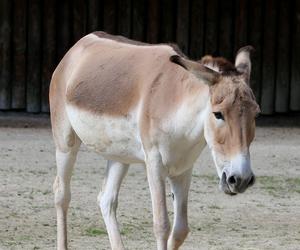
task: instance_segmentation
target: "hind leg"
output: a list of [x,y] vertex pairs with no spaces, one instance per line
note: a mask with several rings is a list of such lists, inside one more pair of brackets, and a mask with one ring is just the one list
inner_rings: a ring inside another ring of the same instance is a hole
[[75,136],[74,144],[66,149],[62,150],[57,147],[56,152],[57,175],[54,183],[53,188],[55,196],[55,204],[57,215],[57,250],[63,250],[67,249],[67,213],[69,205],[71,199],[70,184],[72,173],[73,167],[75,163],[78,150],[81,143],[78,137]]
[[128,171],[129,165],[116,162],[112,161],[108,161],[105,179],[103,185],[102,192],[100,192],[98,197],[98,201],[105,223],[109,237],[110,242],[112,250],[118,250],[125,249],[123,244],[118,226],[118,223],[116,217],[116,212],[118,200],[118,196],[121,184],[123,179]]

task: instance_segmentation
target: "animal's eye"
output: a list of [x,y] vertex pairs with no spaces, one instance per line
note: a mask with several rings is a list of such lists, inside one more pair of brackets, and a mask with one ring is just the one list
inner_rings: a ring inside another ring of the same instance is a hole
[[224,120],[224,117],[222,113],[220,112],[213,112],[216,118],[216,119],[220,119]]

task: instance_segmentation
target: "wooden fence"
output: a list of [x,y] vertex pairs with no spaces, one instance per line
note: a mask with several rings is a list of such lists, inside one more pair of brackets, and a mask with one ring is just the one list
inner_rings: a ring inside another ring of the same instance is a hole
[[253,69],[251,84],[264,115],[279,112],[300,111],[300,0],[206,0],[91,0],[0,0],[0,110],[25,110],[29,112],[49,112],[48,95],[48,88],[52,72],[59,61],[70,46],[82,36],[92,31],[103,30],[113,34],[120,34],[134,39],[152,43],[165,42],[173,42],[178,43],[181,49],[192,58],[199,58],[205,54],[221,55],[232,60],[239,47],[249,44],[253,45],[256,50],[253,60]]

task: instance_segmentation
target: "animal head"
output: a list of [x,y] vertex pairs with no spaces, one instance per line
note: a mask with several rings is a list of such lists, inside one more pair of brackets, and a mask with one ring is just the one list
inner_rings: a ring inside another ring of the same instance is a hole
[[204,130],[207,143],[211,150],[220,180],[220,188],[227,194],[235,194],[244,192],[249,186],[253,185],[255,178],[251,169],[249,147],[255,136],[255,118],[260,111],[252,91],[249,85],[251,69],[250,53],[252,49],[251,45],[240,49],[236,56],[235,65],[223,58],[214,58],[210,56],[205,56],[199,62],[192,61],[176,55],[172,56],[170,60],[175,63],[180,65],[198,78],[203,83],[209,85],[210,101],[208,104],[208,111],[205,122]]

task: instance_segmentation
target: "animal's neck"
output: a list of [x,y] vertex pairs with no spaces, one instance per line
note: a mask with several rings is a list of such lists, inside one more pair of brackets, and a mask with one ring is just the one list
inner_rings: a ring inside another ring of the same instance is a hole
[[[211,109],[210,105],[210,101],[209,90],[207,86],[198,82],[196,83],[197,87],[187,93],[185,93],[186,97],[184,102],[182,105],[183,108],[179,111],[181,123],[182,121],[189,132],[190,138],[196,141],[203,137],[205,123],[208,118],[210,109]],[[191,82],[191,84],[195,84],[195,82]]]
[[212,136],[210,126],[210,121],[209,123],[210,116],[212,112],[211,103],[211,101],[210,96],[207,101],[205,112],[204,119],[204,137],[206,142],[209,147],[210,148],[211,148],[212,142]]

